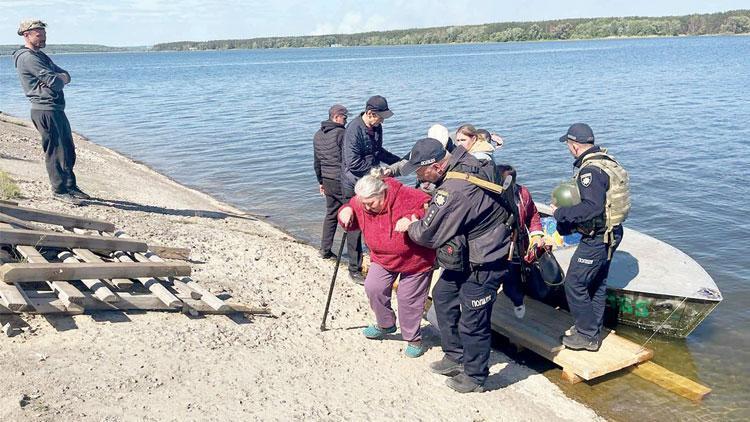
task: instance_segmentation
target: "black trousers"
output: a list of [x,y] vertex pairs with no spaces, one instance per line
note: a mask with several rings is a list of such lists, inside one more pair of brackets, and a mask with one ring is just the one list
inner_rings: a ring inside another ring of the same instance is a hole
[[[349,259],[348,271],[352,272],[357,272],[361,271],[362,253],[362,246],[361,231],[358,230],[354,231],[349,231],[347,235],[347,252]],[[355,196],[353,189],[348,189],[342,186],[344,201],[344,203],[348,202],[351,198]]]
[[326,212],[323,222],[321,241],[321,251],[327,251],[331,250],[338,222],[337,214],[339,209],[345,202],[342,194],[341,181],[337,180],[322,178],[322,184],[325,190]]
[[31,120],[41,135],[42,146],[45,157],[45,163],[52,190],[56,193],[64,193],[77,186],[73,169],[76,159],[75,147],[69,122],[64,112],[60,110],[54,111],[31,109]]
[[[611,261],[608,257],[609,244],[604,243],[602,235],[592,237],[588,236],[583,237],[572,257],[564,282],[565,293],[570,312],[575,320],[576,330],[585,337],[589,339],[598,339],[603,325],[603,320],[606,301],[606,282]],[[617,226],[613,231],[614,239],[611,246],[612,254],[622,241],[623,231],[622,226]]]
[[488,365],[491,345],[491,318],[492,308],[497,296],[497,291],[502,283],[508,276],[508,262],[503,260],[491,270],[475,270],[470,272],[444,271],[433,289],[433,301],[440,331],[443,352],[450,360],[464,363],[464,373],[482,385],[490,373]]

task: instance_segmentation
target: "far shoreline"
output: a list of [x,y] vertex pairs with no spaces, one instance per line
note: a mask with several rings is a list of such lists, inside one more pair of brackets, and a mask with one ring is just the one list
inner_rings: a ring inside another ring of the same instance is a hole
[[[316,49],[321,50],[345,48],[357,48],[390,47],[398,48],[428,46],[444,46],[477,45],[537,43],[560,43],[590,41],[631,40],[685,38],[716,37],[750,37],[750,33],[715,33],[717,34],[685,35],[670,35],[620,36],[591,38],[532,40],[506,41],[468,42],[415,44],[367,44],[346,46],[342,45],[323,47],[280,47],[256,48],[188,49],[175,49],[153,50],[151,45],[141,50],[124,51],[114,50],[110,51],[66,52],[50,53],[50,55],[78,55],[101,54],[133,54],[146,53],[150,54],[165,53],[188,53],[211,52],[246,51],[293,50],[309,50]],[[0,52],[0,57],[7,56],[12,56],[12,53],[6,54]],[[2,45],[0,48],[9,47],[13,45]],[[24,47],[20,45],[14,48]]]

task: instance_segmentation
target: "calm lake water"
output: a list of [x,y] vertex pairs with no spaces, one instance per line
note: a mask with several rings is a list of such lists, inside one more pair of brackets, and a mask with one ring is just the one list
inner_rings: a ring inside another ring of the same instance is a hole
[[[249,211],[266,216],[299,237],[317,245],[323,208],[312,167],[312,137],[331,104],[341,103],[356,112],[370,95],[385,95],[396,115],[384,127],[386,148],[403,155],[437,121],[453,129],[465,121],[503,134],[507,145],[499,155],[519,169],[519,180],[528,186],[538,201],[547,202],[552,187],[571,174],[571,157],[557,139],[573,121],[587,121],[594,129],[598,143],[609,147],[631,173],[634,207],[626,225],[679,247],[708,269],[726,299],[686,340],[655,339],[649,344],[656,349],[656,362],[715,389],[702,404],[694,404],[630,375],[590,385],[562,386],[568,394],[582,400],[610,419],[639,421],[657,419],[748,420],[750,391],[750,295],[747,288],[750,272],[747,244],[750,231],[750,145],[750,102],[747,97],[750,80],[750,36],[597,41],[205,52],[60,55],[53,59],[72,74],[73,83],[66,89],[67,113],[74,129],[95,141],[141,161],[183,183]],[[23,97],[9,56],[0,58],[0,111],[28,118],[29,105]],[[625,335],[642,342],[649,334],[623,328]]]

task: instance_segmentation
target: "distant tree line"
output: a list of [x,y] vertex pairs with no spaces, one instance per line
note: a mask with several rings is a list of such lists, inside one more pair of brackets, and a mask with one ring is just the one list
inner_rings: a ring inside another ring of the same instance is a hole
[[636,37],[723,34],[750,34],[750,10],[737,10],[720,13],[666,17],[631,17],[553,20],[536,22],[515,22],[386,31],[361,33],[312,36],[274,37],[197,42],[187,41],[157,44],[153,46],[152,50],[203,50],[314,47],[356,46],[371,45],[399,45],[491,42],[585,39],[615,37]]
[[[47,46],[44,50],[47,54],[72,53],[108,52],[142,51],[146,51],[147,47],[113,47],[101,45],[83,44],[52,44]],[[0,45],[0,55],[9,55],[22,46],[20,42],[18,45]]]

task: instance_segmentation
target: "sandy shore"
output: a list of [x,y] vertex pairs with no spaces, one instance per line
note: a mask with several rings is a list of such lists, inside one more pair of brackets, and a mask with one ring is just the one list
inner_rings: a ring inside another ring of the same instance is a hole
[[444,385],[445,377],[429,373],[427,364],[442,357],[437,336],[429,331],[425,341],[433,347],[419,360],[403,356],[404,344],[397,335],[385,341],[367,341],[359,332],[372,318],[363,289],[340,275],[331,308],[328,332],[318,332],[334,262],[318,258],[316,248],[300,243],[280,230],[198,192],[186,188],[153,171],[103,147],[78,138],[76,172],[82,189],[101,200],[75,208],[51,199],[36,130],[26,122],[0,114],[0,169],[12,175],[23,193],[22,205],[108,220],[135,237],[157,244],[192,248],[194,279],[215,293],[225,293],[248,305],[268,305],[279,318],[257,318],[244,322],[221,316],[193,318],[181,314],[149,313],[121,315],[103,314],[68,317],[23,316],[30,326],[25,332],[12,338],[0,337],[0,368],[4,381],[0,402],[0,420],[157,420],[542,420],[598,420],[595,412],[568,398],[545,377],[493,350],[487,393],[459,395]]

